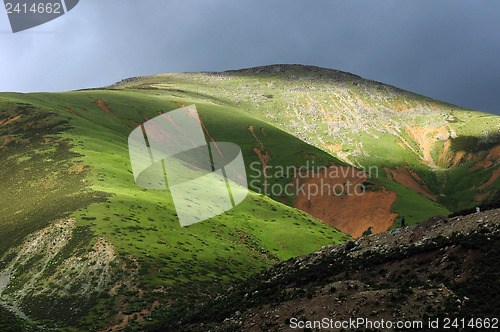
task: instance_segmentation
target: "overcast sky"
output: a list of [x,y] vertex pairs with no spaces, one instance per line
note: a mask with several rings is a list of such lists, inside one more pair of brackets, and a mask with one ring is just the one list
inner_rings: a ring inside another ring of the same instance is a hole
[[247,1],[225,0],[175,0],[81,0],[77,6],[67,14],[46,24],[24,32],[12,34],[5,10],[0,7],[0,91],[63,91],[108,85],[129,76],[191,71],[217,71],[280,63],[297,63],[321,66],[345,71],[465,107],[500,115],[500,1],[448,1],[356,0],[334,1],[255,0]]

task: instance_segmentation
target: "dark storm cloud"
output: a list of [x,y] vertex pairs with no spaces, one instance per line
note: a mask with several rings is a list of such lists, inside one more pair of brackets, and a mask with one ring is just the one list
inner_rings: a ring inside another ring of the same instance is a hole
[[315,65],[343,70],[462,106],[493,113],[500,114],[500,70],[499,13],[500,5],[498,1],[333,1],[310,0],[306,1],[233,1],[85,0],[66,15],[47,24],[26,32],[11,34],[5,11],[0,11],[0,91],[58,91],[106,85],[130,76],[185,71],[214,71],[277,63],[298,63]]

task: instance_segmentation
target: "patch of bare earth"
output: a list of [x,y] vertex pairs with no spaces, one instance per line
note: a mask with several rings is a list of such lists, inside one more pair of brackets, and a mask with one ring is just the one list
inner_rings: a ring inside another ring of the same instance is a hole
[[257,146],[252,148],[252,149],[257,155],[258,156],[263,168],[264,182],[264,187],[268,186],[267,185],[267,168],[269,161],[271,158],[271,154],[267,151],[265,147],[258,137],[256,135],[254,131],[254,126],[249,124],[248,129],[251,133],[255,139],[257,143]]
[[7,135],[4,140],[1,146],[0,147],[1,148],[2,148],[8,144],[9,143],[17,139],[15,137],[11,137]]
[[13,122],[17,120],[22,117],[22,114],[14,117],[10,117],[5,119],[0,120],[0,127],[2,127],[8,125],[8,124]]
[[[392,205],[398,196],[395,192],[382,187],[377,187],[372,190],[367,190],[362,194],[359,186],[367,180],[367,174],[351,167],[343,166],[333,166],[324,172],[314,173],[310,172],[307,176],[297,175],[294,180],[298,194],[296,197],[294,207],[313,215],[344,232],[356,238],[360,236],[371,227],[373,233],[383,232],[389,228],[397,215],[390,211]],[[306,189],[301,191],[301,186]]]
[[495,169],[497,170],[493,170],[493,172],[491,176],[486,183],[477,188],[480,190],[484,190],[485,189],[495,182],[500,175],[500,169]]
[[[432,150],[434,149],[435,145],[438,140],[447,141],[449,137],[454,135],[454,131],[451,127],[443,126],[436,128],[416,126],[407,126],[405,129],[406,133],[411,137],[418,146],[421,154],[420,156],[420,162],[424,164],[432,167],[436,167],[436,164],[431,154]],[[445,156],[449,151],[446,144],[444,150],[440,152],[444,155],[437,158],[442,162],[448,160],[448,156]]]
[[79,115],[70,108],[68,107],[61,106],[63,109],[72,114],[78,117],[82,117]]
[[98,106],[98,107],[114,117],[119,120],[122,125],[126,127],[129,131],[133,131],[132,130],[127,124],[111,111],[110,107],[103,101],[99,99],[94,104]]
[[496,160],[498,162],[499,159],[500,161],[500,145],[492,149],[487,156],[488,159]]
[[479,169],[485,169],[493,165],[493,162],[490,160],[483,160],[478,162],[467,170],[472,171]]

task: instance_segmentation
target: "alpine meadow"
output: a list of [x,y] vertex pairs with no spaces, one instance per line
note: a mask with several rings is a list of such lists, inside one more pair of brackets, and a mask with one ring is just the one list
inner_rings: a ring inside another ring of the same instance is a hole
[[[56,93],[0,93],[0,287],[1,299],[0,326],[2,330],[125,331],[154,330],[252,330],[240,317],[267,307],[260,314],[293,299],[314,299],[317,290],[341,299],[352,290],[329,280],[341,269],[351,272],[341,280],[354,280],[383,293],[385,285],[371,280],[356,267],[396,260],[459,246],[487,245],[483,237],[471,238],[462,229],[454,238],[442,225],[431,229],[429,218],[442,215],[442,220],[500,207],[500,116],[466,109],[342,71],[303,65],[273,65],[221,72],[176,73],[128,78],[107,87]],[[196,105],[203,131],[209,142],[230,142],[240,146],[247,174],[249,193],[241,205],[210,219],[181,228],[170,190],[141,189],[134,181],[127,140],[132,130],[153,118],[188,105]],[[440,270],[444,278],[415,275],[411,284],[395,286],[394,296],[409,296],[408,287],[426,290],[425,278],[443,284],[458,296],[461,291],[446,283],[450,276]],[[442,235],[432,244],[421,247],[415,237],[393,242],[390,233],[411,227],[428,237]],[[293,261],[318,252],[323,247],[337,248],[321,264],[308,261],[301,268]],[[394,248],[406,243],[405,253],[374,249],[376,239]],[[273,324],[263,321],[255,321],[255,330],[273,330]],[[275,327],[289,319],[291,314],[283,308]],[[488,229],[489,238],[498,239],[498,223]],[[475,249],[495,253],[499,245]],[[269,296],[269,300],[255,299],[256,291]],[[350,251],[356,264],[343,260]],[[462,257],[458,248],[446,257]],[[466,279],[465,266],[456,267]],[[403,216],[408,227],[400,227]],[[448,295],[438,298],[444,303]]]

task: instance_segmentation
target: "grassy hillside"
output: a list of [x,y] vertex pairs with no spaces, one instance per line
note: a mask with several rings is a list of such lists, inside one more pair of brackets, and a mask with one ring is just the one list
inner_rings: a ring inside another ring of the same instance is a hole
[[[171,91],[181,96],[196,94],[216,103],[226,103],[285,131],[349,164],[362,168],[379,167],[378,177],[392,180],[424,197],[408,197],[404,192],[399,195],[393,211],[399,215],[408,214],[416,223],[430,216],[411,211],[412,200],[424,201],[425,197],[438,204],[428,203],[433,212],[444,213],[459,210],[497,199],[500,149],[500,117],[466,109],[343,72],[311,66],[293,65],[273,65],[219,73],[190,73],[161,75],[125,80],[113,86],[112,89],[147,89],[158,92]],[[387,185],[393,189],[397,188],[381,179]]]
[[[314,67],[278,65],[231,72],[169,74],[127,79],[110,87],[61,93],[0,93],[0,182],[3,190],[0,199],[0,288],[3,304],[49,326],[71,326],[84,330],[94,330],[105,327],[140,326],[145,318],[179,300],[197,301],[230,282],[247,277],[277,262],[314,251],[322,246],[346,241],[350,237],[333,226],[359,237],[364,231],[383,232],[404,214],[410,224],[496,199],[499,186],[498,117],[452,106],[346,73]],[[163,113],[195,103],[209,140],[236,143],[241,147],[251,191],[242,204],[219,216],[187,227],[180,227],[170,192],[166,190],[145,190],[135,184],[128,153],[127,136],[137,126]],[[265,192],[265,184],[282,188],[290,184],[339,184],[348,181],[364,185],[364,195],[311,195]],[[365,170],[375,167],[368,177],[345,175],[331,177],[317,172],[321,168],[351,170],[350,165]]]
[[[63,324],[92,329],[101,326],[117,324],[129,314],[151,310],[161,303],[166,304],[180,296],[200,296],[228,281],[248,276],[280,260],[307,253],[322,245],[344,241],[348,236],[297,209],[279,203],[261,194],[252,191],[243,203],[224,214],[185,228],[180,227],[169,191],[143,190],[134,183],[129,160],[127,138],[134,124],[179,107],[171,94],[159,96],[147,91],[113,91],[98,90],[51,94],[1,94],[1,128],[2,144],[0,159],[2,165],[1,180],[5,187],[0,212],[2,228],[1,246],[2,266],[13,277],[2,295],[7,303],[18,302],[20,308],[34,318],[41,319],[54,316]],[[305,163],[304,154],[313,154],[324,159],[323,163],[336,162],[334,158],[280,130],[228,107],[210,104],[202,100],[182,98],[181,102],[196,103],[205,126],[215,140],[240,144],[247,165],[260,159],[253,151],[257,138],[273,156],[275,164],[300,166]],[[95,319],[106,313],[104,321]],[[253,134],[249,126],[256,128]]]

